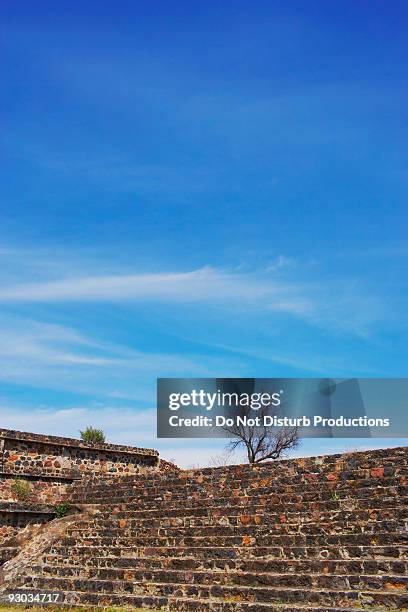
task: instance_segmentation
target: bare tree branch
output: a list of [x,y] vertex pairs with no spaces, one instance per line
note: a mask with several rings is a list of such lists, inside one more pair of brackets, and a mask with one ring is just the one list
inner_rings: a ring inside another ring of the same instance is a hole
[[[260,408],[255,414],[259,417],[260,425],[250,425],[236,424],[236,422],[231,426],[225,426],[224,429],[232,438],[225,447],[228,452],[233,452],[241,446],[245,447],[249,463],[258,463],[268,460],[275,460],[281,457],[298,446],[300,440],[298,427],[269,427],[264,424],[264,417],[271,412],[264,408]],[[254,417],[254,412],[249,406],[239,407],[239,417],[246,418]]]

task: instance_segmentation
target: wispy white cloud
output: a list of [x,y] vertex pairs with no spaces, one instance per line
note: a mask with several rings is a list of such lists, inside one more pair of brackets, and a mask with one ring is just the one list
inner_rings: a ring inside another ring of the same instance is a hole
[[31,254],[26,268],[18,261],[20,274],[12,278],[3,274],[0,291],[0,302],[6,305],[78,303],[96,303],[128,305],[134,303],[146,303],[215,306],[229,311],[242,312],[289,314],[316,326],[330,328],[336,331],[345,331],[367,337],[372,326],[384,316],[384,308],[379,294],[355,280],[327,278],[317,280],[294,259],[280,255],[269,265],[250,270],[234,269],[224,269],[208,266],[188,271],[162,271],[150,273],[122,273],[130,267],[124,263],[114,266],[100,261],[101,274],[94,274],[95,259],[81,263],[77,254],[71,266],[70,258],[54,257],[54,268],[50,268],[45,260],[43,267],[37,266],[42,272],[35,282],[26,280],[33,277],[31,271],[36,254]]
[[[250,361],[254,359],[281,365],[288,366],[296,370],[301,370],[318,375],[326,375],[328,371],[334,376],[349,376],[350,368],[350,359],[337,355],[333,356],[326,353],[323,355],[315,351],[311,360],[310,354],[304,354],[298,350],[295,354],[291,354],[284,351],[276,351],[259,347],[255,349],[251,349],[238,346],[217,343],[212,346],[246,358]],[[391,372],[376,369],[371,365],[360,362],[354,366],[353,370],[357,374],[362,375],[391,376]]]
[[0,380],[11,383],[29,385],[40,388],[62,390],[95,396],[124,400],[153,401],[155,393],[155,380],[157,376],[214,376],[230,367],[244,371],[243,360],[212,356],[203,357],[195,354],[180,354],[139,350],[118,344],[95,340],[63,325],[53,325],[11,315],[5,314],[0,317],[0,357],[2,361],[0,372]]
[[244,275],[231,273],[209,267],[205,267],[188,272],[98,276],[77,277],[48,282],[28,283],[0,289],[0,302],[44,302],[67,301],[101,301],[110,302],[132,300],[136,301],[147,300],[190,302],[202,301],[223,302],[229,299],[241,299],[251,302],[270,300],[269,306],[273,308],[273,300],[276,296],[280,301],[285,295],[289,305],[289,294],[293,294],[292,300],[296,301],[295,290],[288,284],[276,283],[271,279],[261,278],[248,274]]

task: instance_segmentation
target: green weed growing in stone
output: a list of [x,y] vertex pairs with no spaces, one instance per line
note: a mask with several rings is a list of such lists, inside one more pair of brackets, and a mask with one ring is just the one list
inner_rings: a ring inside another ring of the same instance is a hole
[[23,501],[27,500],[30,496],[32,492],[32,489],[28,481],[18,478],[14,478],[10,488],[12,493],[16,496],[18,500]]
[[66,501],[55,506],[54,509],[55,514],[56,518],[60,518],[64,517],[68,515],[70,510],[70,506]]
[[94,428],[92,426],[88,426],[84,431],[80,431],[81,440],[87,443],[105,443],[105,436],[104,432],[100,429]]

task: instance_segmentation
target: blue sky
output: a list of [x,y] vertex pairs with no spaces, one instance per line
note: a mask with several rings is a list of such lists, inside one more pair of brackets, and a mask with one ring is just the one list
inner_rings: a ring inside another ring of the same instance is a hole
[[[2,93],[2,159],[0,247],[0,401],[3,426],[73,435],[86,423],[102,424],[111,440],[153,446],[187,466],[219,453],[215,442],[203,442],[200,449],[154,439],[155,380],[157,376],[407,376],[407,131],[406,2],[240,2],[229,3],[107,2],[3,2],[1,21]],[[300,450],[304,453],[347,447],[347,442],[307,441]]]

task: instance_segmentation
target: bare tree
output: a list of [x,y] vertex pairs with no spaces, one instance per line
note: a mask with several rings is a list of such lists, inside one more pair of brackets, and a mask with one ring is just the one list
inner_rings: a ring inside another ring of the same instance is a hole
[[224,453],[210,457],[209,462],[209,467],[225,467],[231,464],[232,455],[232,451],[226,450],[225,449]]
[[[250,425],[246,424],[237,423],[235,418],[233,426],[224,426],[224,429],[232,439],[226,446],[226,450],[231,453],[235,452],[239,448],[244,447],[246,451],[249,463],[253,464],[268,460],[275,460],[283,456],[298,446],[300,441],[299,431],[298,427],[272,427],[264,424],[264,417],[272,413],[265,408],[260,408],[256,413],[259,424]],[[254,418],[254,411],[249,407],[240,407],[239,414],[243,421]]]

